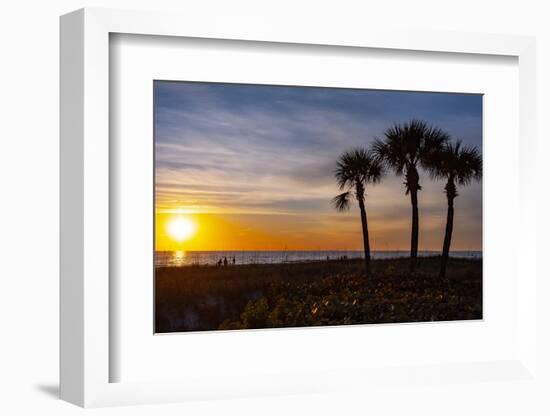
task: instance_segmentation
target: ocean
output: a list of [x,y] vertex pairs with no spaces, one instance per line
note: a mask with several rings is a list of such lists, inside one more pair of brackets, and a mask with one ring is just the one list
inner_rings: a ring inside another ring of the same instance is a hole
[[[270,264],[291,263],[340,259],[345,257],[349,259],[358,258],[363,258],[363,251],[293,251],[288,250],[284,251],[157,251],[155,254],[155,267],[203,265],[215,265],[221,260],[223,265],[224,259],[227,259],[228,264]],[[376,259],[401,258],[410,256],[408,251],[375,251],[371,253],[371,258]],[[482,259],[482,251],[452,251],[449,256],[457,258]],[[418,256],[433,256],[440,255],[441,251],[419,251]]]

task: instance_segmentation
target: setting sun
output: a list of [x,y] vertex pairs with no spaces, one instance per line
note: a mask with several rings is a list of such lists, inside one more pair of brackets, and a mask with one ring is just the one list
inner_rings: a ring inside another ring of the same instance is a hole
[[188,218],[184,217],[177,217],[167,222],[167,230],[170,237],[177,242],[181,242],[189,239],[195,234],[196,230],[196,225],[193,221]]

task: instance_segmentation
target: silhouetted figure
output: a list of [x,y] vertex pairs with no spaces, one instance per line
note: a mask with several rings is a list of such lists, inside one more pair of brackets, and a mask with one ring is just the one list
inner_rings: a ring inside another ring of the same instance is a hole
[[228,264],[228,262],[227,257],[224,257],[224,261],[223,262],[224,266],[227,266]]
[[233,257],[232,260],[232,264],[235,265],[236,261],[235,257]]
[[219,268],[222,264],[222,262],[221,258],[220,258],[217,263],[217,265]]

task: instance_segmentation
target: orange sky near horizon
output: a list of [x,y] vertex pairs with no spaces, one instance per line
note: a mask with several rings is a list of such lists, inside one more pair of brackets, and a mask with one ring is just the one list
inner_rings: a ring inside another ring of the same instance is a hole
[[[302,215],[266,214],[185,214],[157,213],[155,233],[156,251],[223,251],[288,250],[342,250],[347,251],[363,249],[360,218],[358,213],[353,210],[347,214],[327,214],[314,219]],[[370,242],[372,250],[389,251],[409,249],[410,236],[402,231],[408,228],[408,221],[404,219],[382,220],[373,218],[369,224]],[[430,217],[424,219],[420,242],[422,250],[440,250],[443,236],[444,219]],[[170,233],[169,222],[181,218],[191,221],[195,226],[195,232],[187,239],[178,242]],[[452,249],[457,250],[482,250],[473,240],[464,245],[462,239]]]

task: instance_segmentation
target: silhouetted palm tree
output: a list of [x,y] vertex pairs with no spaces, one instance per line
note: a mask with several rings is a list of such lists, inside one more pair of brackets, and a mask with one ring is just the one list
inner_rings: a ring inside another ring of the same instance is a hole
[[374,184],[379,183],[384,174],[383,164],[370,152],[362,148],[356,148],[341,155],[338,160],[335,175],[339,188],[346,191],[332,198],[332,203],[338,211],[345,211],[350,208],[351,198],[354,196],[358,203],[360,211],[363,236],[366,274],[371,275],[370,258],[370,249],[368,229],[367,214],[365,204],[366,188],[368,183]]
[[436,178],[446,179],[445,191],[448,205],[447,218],[440,271],[440,277],[444,278],[446,273],[446,269],[449,256],[453,227],[454,215],[454,200],[458,195],[457,186],[464,186],[469,184],[473,180],[479,181],[482,176],[482,157],[476,147],[466,147],[462,145],[461,141],[457,140],[456,142],[445,144],[441,150],[433,154],[428,164],[428,168],[432,176]]
[[449,135],[441,129],[433,127],[422,121],[412,120],[403,124],[395,124],[384,132],[384,138],[375,140],[373,144],[373,150],[377,157],[381,160],[398,175],[405,175],[406,194],[410,194],[412,210],[411,245],[410,254],[411,258],[410,265],[411,272],[415,271],[418,248],[419,219],[418,208],[418,192],[421,188],[418,171],[419,165],[424,167],[431,154],[441,148],[449,139]]

